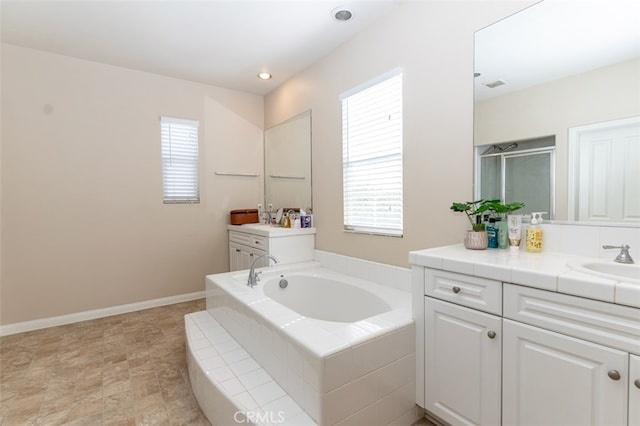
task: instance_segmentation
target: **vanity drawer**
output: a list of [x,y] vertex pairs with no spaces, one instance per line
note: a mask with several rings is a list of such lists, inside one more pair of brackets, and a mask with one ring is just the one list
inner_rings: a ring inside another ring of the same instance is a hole
[[251,246],[258,249],[267,251],[267,245],[268,247],[267,238],[262,236],[250,235],[251,239]]
[[229,242],[235,243],[254,248],[262,250],[267,251],[268,244],[267,237],[241,232],[229,231]]
[[461,274],[426,268],[425,269],[425,281],[424,289],[425,295],[454,303],[489,313],[500,315],[502,314],[502,282]]
[[637,309],[620,305],[542,290],[511,284],[504,284],[504,317],[517,321],[586,340],[603,345],[635,353],[640,353],[640,316]]
[[229,231],[229,242],[231,242],[251,247],[252,246],[251,241],[254,236],[250,234],[239,232]]

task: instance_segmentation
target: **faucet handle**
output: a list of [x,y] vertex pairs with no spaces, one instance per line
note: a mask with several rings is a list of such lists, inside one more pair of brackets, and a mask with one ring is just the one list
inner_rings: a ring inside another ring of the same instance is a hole
[[624,250],[625,248],[627,251],[630,247],[630,246],[623,244],[619,246],[609,245],[603,245],[602,248],[605,249],[619,249]]
[[617,257],[614,260],[614,262],[626,264],[632,264],[635,262],[630,255],[629,252],[630,245],[623,244],[619,246],[606,245],[602,245],[603,249],[619,249],[621,250]]
[[255,277],[255,282],[259,282],[260,280],[260,279],[259,275],[262,274],[263,271],[256,271],[254,275]]

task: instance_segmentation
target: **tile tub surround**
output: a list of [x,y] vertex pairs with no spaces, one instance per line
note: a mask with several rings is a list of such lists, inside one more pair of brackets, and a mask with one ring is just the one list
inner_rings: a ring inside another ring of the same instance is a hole
[[[640,258],[640,226],[634,225],[623,226],[603,223],[598,225],[594,224],[585,225],[578,222],[568,223],[550,223],[546,222],[541,225],[544,235],[544,252],[551,252],[590,257],[597,257],[611,260],[618,254],[613,250],[606,250],[601,247],[605,245],[615,245],[628,244],[631,248],[631,254],[637,253],[636,257]],[[526,242],[524,233],[528,224],[523,223],[522,227],[523,231],[521,249]]]
[[331,270],[386,286],[390,286],[407,292],[411,292],[411,270],[408,268],[404,268],[371,261],[319,250],[315,250],[314,260],[323,265],[323,267]]
[[[409,262],[414,265],[444,270],[517,284],[617,304],[640,308],[640,285],[633,283],[633,280],[613,279],[582,272],[574,266],[584,262],[593,261],[607,263],[612,262],[618,252],[614,251],[607,253],[607,259],[547,251],[540,253],[530,253],[521,249],[518,254],[512,255],[508,250],[490,249],[479,251],[470,251],[460,244],[409,252]],[[420,289],[414,289],[414,299],[420,293]]]
[[[358,282],[373,289],[378,294],[388,291],[401,296],[403,302],[395,309],[355,323],[343,323],[306,318],[264,296],[259,286],[251,290],[245,285],[246,271],[240,276],[236,273],[220,274],[207,277],[207,310],[241,347],[240,355],[245,356],[244,351],[268,376],[283,391],[318,424],[328,425],[370,421],[374,424],[410,425],[419,417],[415,402],[415,329],[411,314],[410,293],[368,282]],[[261,277],[264,281],[285,271],[318,267],[317,261],[304,264],[267,268]]]

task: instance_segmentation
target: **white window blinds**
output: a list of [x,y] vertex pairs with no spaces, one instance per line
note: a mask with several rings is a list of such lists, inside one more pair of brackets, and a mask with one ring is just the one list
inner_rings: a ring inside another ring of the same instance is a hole
[[162,166],[163,174],[163,203],[199,203],[198,148],[198,122],[194,121],[165,117],[161,117]]
[[402,74],[396,70],[391,76],[387,75],[359,90],[355,89],[341,96],[342,102],[344,221],[344,229],[350,231],[397,236],[402,236],[403,228],[402,145]]

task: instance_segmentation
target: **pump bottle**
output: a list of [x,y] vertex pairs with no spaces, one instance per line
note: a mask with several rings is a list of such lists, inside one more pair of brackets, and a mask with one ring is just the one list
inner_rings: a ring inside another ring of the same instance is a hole
[[530,225],[526,229],[526,249],[528,252],[537,253],[542,252],[543,248],[543,232],[540,226],[543,220],[542,215],[547,212],[532,212],[531,215]]

